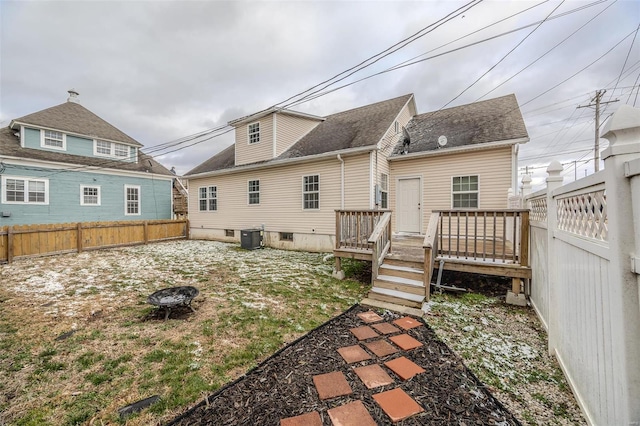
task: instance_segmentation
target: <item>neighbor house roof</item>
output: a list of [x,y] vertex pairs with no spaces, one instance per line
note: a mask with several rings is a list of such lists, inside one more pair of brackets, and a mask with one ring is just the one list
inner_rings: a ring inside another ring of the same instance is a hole
[[0,161],[3,156],[19,158],[27,160],[35,160],[62,163],[83,165],[108,169],[114,169],[141,172],[147,172],[166,175],[172,175],[172,173],[151,157],[138,150],[138,162],[134,163],[117,160],[68,154],[61,152],[55,152],[21,147],[19,137],[15,135],[16,131],[8,127],[0,128]]
[[[263,164],[267,165],[272,162],[324,154],[357,148],[363,148],[368,146],[375,147],[383,137],[405,105],[414,97],[411,93],[403,96],[326,116],[317,126],[278,157],[252,165]],[[185,176],[235,168],[235,147],[232,145],[196,167],[187,173]]]
[[322,121],[326,118],[318,116],[287,109],[275,107],[272,107],[265,110],[253,114],[229,121],[228,124],[232,126],[235,126],[257,120],[260,118],[273,113],[277,113],[316,120]]
[[21,124],[37,126],[87,136],[92,138],[105,139],[112,141],[121,142],[136,146],[143,146],[141,144],[112,125],[96,115],[78,103],[74,102],[67,102],[62,104],[39,111],[19,118],[12,121],[11,127],[15,129],[15,124]]
[[[528,141],[528,133],[521,113],[515,95],[511,94],[506,96],[428,113],[417,115],[407,124],[410,142],[408,148],[408,154],[450,149],[493,142],[510,141],[514,143],[520,143]],[[405,148],[401,140],[394,149],[392,156],[403,155]],[[440,146],[438,139],[442,136],[446,137],[446,145]]]

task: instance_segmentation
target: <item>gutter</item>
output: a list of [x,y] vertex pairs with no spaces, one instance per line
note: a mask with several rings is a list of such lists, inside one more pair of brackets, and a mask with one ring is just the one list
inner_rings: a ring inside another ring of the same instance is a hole
[[450,154],[468,152],[472,152],[487,149],[502,147],[518,144],[522,144],[527,143],[530,139],[526,137],[524,138],[513,139],[495,142],[477,144],[451,148],[419,152],[402,155],[392,156],[387,159],[390,161],[395,161],[408,160],[417,158],[446,155]]
[[183,176],[187,179],[192,179],[203,178],[212,176],[216,176],[260,169],[267,169],[292,164],[301,164],[316,161],[320,159],[328,159],[333,158],[337,155],[341,155],[342,158],[346,155],[354,155],[377,150],[376,145],[370,145],[363,147],[354,148],[307,156],[283,159],[279,160],[275,160],[258,164],[254,163],[230,168]]

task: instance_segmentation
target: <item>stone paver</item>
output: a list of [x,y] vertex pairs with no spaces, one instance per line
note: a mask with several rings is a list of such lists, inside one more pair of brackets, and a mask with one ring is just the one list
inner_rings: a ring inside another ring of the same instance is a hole
[[405,392],[401,389],[397,388],[392,390],[373,395],[374,400],[378,403],[383,410],[390,418],[394,423],[424,411],[424,409],[417,403]]
[[393,323],[406,330],[421,326],[424,324],[410,317],[403,317],[393,321]]
[[319,398],[323,400],[345,395],[351,394],[352,390],[346,379],[346,378],[342,372],[334,372],[325,374],[313,376],[313,381],[319,394]]
[[337,350],[344,360],[349,364],[362,361],[371,359],[371,356],[359,345],[354,345],[352,346],[342,347]]
[[365,385],[369,389],[387,385],[392,383],[395,381],[377,364],[373,364],[367,366],[355,368],[354,371]]
[[383,318],[376,313],[372,311],[366,311],[368,312],[358,313],[357,315],[360,319],[367,323],[373,323],[378,322],[383,320]]
[[365,346],[372,352],[379,357],[382,357],[398,352],[398,349],[397,349],[386,341],[382,339],[364,343]]
[[370,326],[379,332],[383,334],[391,334],[401,331],[398,328],[386,322],[382,322],[384,323],[373,324]]
[[319,413],[314,411],[315,412],[308,413],[294,417],[286,418],[280,420],[280,426],[323,426],[323,423]]
[[372,338],[377,337],[379,336],[377,332],[370,327],[368,326],[363,326],[359,327],[350,329],[350,332],[359,340],[364,340]]
[[355,401],[329,410],[328,409],[328,414],[334,426],[377,426],[376,422],[373,419],[362,402],[363,401]]
[[407,334],[400,334],[402,335],[391,336],[390,339],[392,342],[402,349],[406,351],[419,347],[424,345],[417,340]]
[[407,380],[414,376],[425,372],[425,370],[405,357],[400,357],[393,360],[389,361],[384,364],[396,374],[403,380]]

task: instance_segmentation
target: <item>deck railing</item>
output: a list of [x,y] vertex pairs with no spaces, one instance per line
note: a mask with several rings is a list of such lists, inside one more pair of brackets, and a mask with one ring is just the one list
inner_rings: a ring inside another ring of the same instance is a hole
[[381,217],[368,240],[369,243],[372,244],[372,281],[377,278],[379,266],[382,264],[385,257],[390,250],[391,246],[392,231],[391,230],[391,212],[385,212]]
[[369,242],[369,239],[385,212],[390,214],[391,210],[336,210],[336,249],[351,249],[371,251],[373,247],[373,243]]
[[423,274],[425,293],[425,301],[429,302],[430,296],[430,285],[432,278],[435,265],[435,258],[437,257],[438,249],[438,226],[440,222],[440,213],[435,212],[431,214],[428,228],[423,243],[423,247],[425,252],[424,259],[424,276]]
[[529,266],[529,211],[517,209],[482,210],[470,209],[461,209],[459,210],[438,210],[433,212],[438,214],[438,256],[453,259],[488,262],[525,266]]

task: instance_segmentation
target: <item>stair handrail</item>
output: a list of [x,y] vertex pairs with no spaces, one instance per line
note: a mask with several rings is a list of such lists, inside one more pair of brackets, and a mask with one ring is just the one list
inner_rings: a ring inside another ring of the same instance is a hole
[[391,249],[391,239],[392,235],[391,230],[391,212],[385,212],[381,217],[368,240],[368,242],[372,244],[372,282],[377,278],[379,266],[383,263],[384,258]]
[[178,184],[178,187],[176,188],[184,197],[188,197],[188,190],[182,183],[180,179],[180,178],[175,177],[173,182]]
[[430,298],[430,288],[435,262],[438,252],[438,229],[440,218],[440,212],[432,212],[429,220],[429,224],[427,229],[423,243],[423,247],[425,252],[424,261],[424,277],[425,299],[428,302]]

